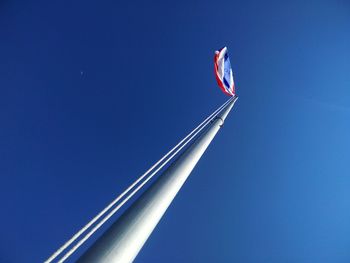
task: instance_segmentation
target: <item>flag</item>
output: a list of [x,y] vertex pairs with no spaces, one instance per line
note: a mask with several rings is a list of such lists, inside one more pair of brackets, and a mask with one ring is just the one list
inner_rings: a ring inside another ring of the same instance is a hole
[[228,54],[227,47],[225,47],[215,52],[214,60],[214,64],[215,76],[219,86],[223,92],[229,96],[234,96],[235,94],[235,89],[232,70]]

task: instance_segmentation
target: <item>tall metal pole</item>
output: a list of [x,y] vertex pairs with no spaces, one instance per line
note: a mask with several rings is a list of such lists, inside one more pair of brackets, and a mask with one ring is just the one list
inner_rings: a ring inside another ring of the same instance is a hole
[[117,220],[77,261],[79,263],[127,263],[133,261],[169,206],[199,160],[223,124],[225,119],[232,108],[237,98],[236,96],[217,117],[208,125],[208,129],[167,168],[163,173]]

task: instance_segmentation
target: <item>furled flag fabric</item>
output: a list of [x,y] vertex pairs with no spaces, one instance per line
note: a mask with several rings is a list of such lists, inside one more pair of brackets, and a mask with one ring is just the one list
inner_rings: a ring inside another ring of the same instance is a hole
[[232,70],[228,54],[227,47],[225,47],[215,52],[214,61],[214,66],[216,79],[220,88],[221,88],[223,92],[229,96],[234,96],[235,94],[235,89]]

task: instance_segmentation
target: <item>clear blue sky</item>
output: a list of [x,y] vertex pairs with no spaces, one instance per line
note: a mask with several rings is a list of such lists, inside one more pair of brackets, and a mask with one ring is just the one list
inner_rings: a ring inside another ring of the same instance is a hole
[[213,55],[215,49],[228,45],[234,72],[239,100],[216,138],[138,257],[136,262],[177,262],[310,263],[350,263],[350,5],[348,1],[92,1],[85,0],[69,1],[13,1],[0,2],[0,203],[1,209],[0,262],[41,262],[128,185],[226,99],[217,86],[213,73]]

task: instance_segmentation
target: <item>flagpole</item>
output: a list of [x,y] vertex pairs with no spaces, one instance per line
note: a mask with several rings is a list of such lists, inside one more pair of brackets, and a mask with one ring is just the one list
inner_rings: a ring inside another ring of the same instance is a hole
[[117,220],[77,261],[79,263],[128,263],[133,261],[169,206],[199,160],[223,124],[238,97],[234,97],[226,107],[212,122],[202,135],[195,140],[192,145],[185,150],[163,173]]

